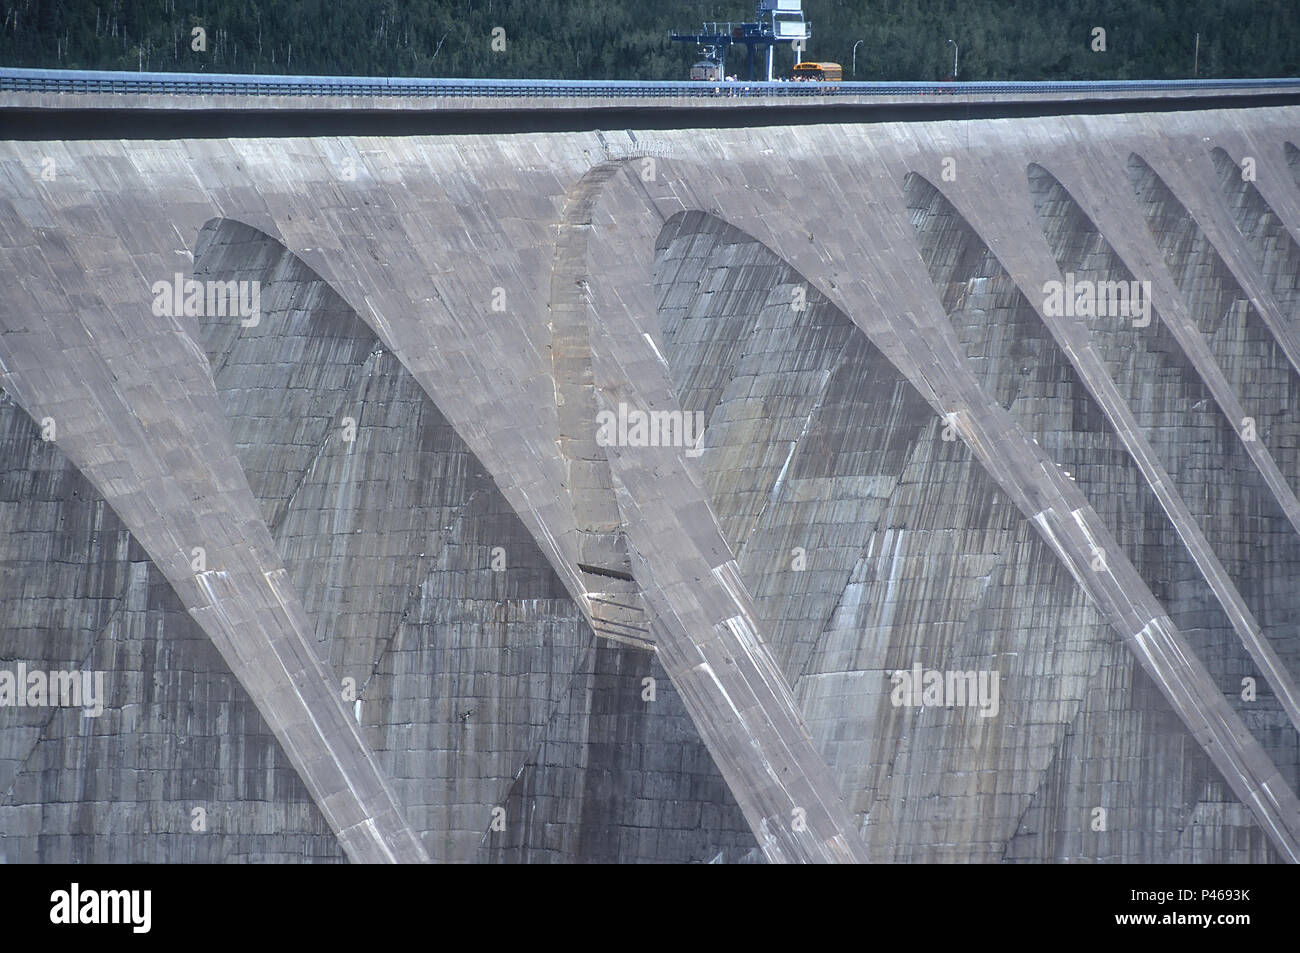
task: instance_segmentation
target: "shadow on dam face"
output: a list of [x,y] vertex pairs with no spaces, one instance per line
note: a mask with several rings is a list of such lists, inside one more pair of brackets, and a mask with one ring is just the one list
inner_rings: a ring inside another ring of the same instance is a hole
[[0,707],[0,861],[11,863],[99,863],[344,862],[341,845],[250,697],[162,575],[100,494],[26,412],[0,391],[0,555],[6,590],[0,601],[0,671],[100,673],[103,689],[99,716],[83,715],[83,707]]
[[[971,225],[930,181],[909,173],[903,186],[923,257],[968,361],[981,383],[1081,489],[1143,579],[1166,608],[1223,691],[1279,765],[1290,766],[1293,758],[1287,746],[1288,720],[1271,693],[1248,705],[1234,687],[1254,666],[1168,518],[1119,437],[1032,304]],[[1064,791],[1074,790],[1094,765],[1106,764],[1133,789],[1146,791],[1137,804],[1172,785],[1180,802],[1191,806],[1209,783],[1220,797],[1231,797],[1217,771],[1204,755],[1182,762],[1194,741],[1147,676],[1126,653],[1104,663],[1119,666],[1133,685],[1128,697],[1088,692],[1077,717],[1093,724],[1093,733],[1069,740],[1073,757],[1060,763],[1060,771],[1080,773],[1056,780]],[[1063,269],[1091,262],[1092,271],[1078,273],[1079,280],[1129,277],[1102,244],[1077,205],[1044,168],[1030,165],[1027,182],[1051,245],[1078,257],[1061,263]],[[1112,752],[1122,749],[1135,718],[1149,722],[1142,730],[1151,758],[1112,764]],[[1115,334],[1128,334],[1110,317],[1091,336],[1126,355],[1133,345],[1113,342]],[[1079,633],[1093,640],[1094,664],[1109,650],[1105,632]],[[1176,841],[1177,824],[1163,835]]]
[[[1102,315],[1086,316],[1091,344],[1098,351],[1139,428],[1170,475],[1175,488],[1260,626],[1263,634],[1294,678],[1299,660],[1292,622],[1296,611],[1294,590],[1282,583],[1300,556],[1295,533],[1247,452],[1233,423],[1220,411],[1201,374],[1174,337],[1165,314],[1156,309],[1148,328]],[[1231,625],[1188,557],[1186,545],[1166,519],[1144,502],[1141,521],[1125,507],[1094,500],[1099,513],[1112,512],[1131,560],[1152,587],[1232,705],[1293,787],[1298,773],[1293,727],[1264,683],[1257,700],[1243,700],[1242,680],[1255,677],[1258,669],[1231,633]],[[1073,274],[1078,281],[1130,281],[1136,277],[1062,184],[1043,167],[1031,164],[1028,170],[1030,189],[1046,241],[1063,273]],[[1253,340],[1242,332],[1249,327],[1241,310],[1198,307],[1196,296],[1188,295],[1201,333],[1210,341],[1234,335],[1235,344],[1210,343],[1211,353],[1251,347],[1266,367],[1277,360],[1273,342],[1256,322]],[[1167,257],[1176,262],[1197,258],[1180,205],[1176,222],[1166,194],[1163,203],[1149,202],[1147,214],[1158,216],[1151,233],[1168,244]],[[1136,191],[1155,192],[1149,167],[1135,156],[1128,165]],[[1256,391],[1239,377],[1238,395]],[[1277,375],[1285,394],[1287,373]],[[1182,251],[1172,250],[1180,234]],[[1123,524],[1141,530],[1134,536]],[[1207,262],[1197,270],[1213,270]]]
[[[1211,151],[1221,196],[1228,207],[1260,274],[1268,282],[1268,289],[1277,301],[1283,315],[1289,322],[1293,331],[1300,331],[1300,248],[1283,223],[1261,194],[1251,175],[1220,146]],[[1298,473],[1293,469],[1287,474],[1294,479]]]
[[[428,852],[437,860],[687,862],[755,855],[752,835],[661,666],[644,650],[597,639],[532,538],[477,459],[396,356],[323,280],[273,238],[240,222],[217,219],[206,226],[195,249],[197,279],[258,281],[261,288],[261,319],[254,328],[223,317],[200,318],[200,331],[237,453],[290,578],[316,626],[319,649],[342,686],[354,688],[356,715]],[[504,808],[505,830],[494,830],[491,806]],[[653,705],[643,699],[647,678],[655,687]]]
[[[797,273],[757,241],[705,212],[685,212],[667,220],[657,243],[655,277],[665,354],[682,408],[706,415],[702,479],[756,604],[767,638],[874,857],[891,860],[1116,859],[1130,848],[1085,837],[1069,819],[1103,797],[1099,777],[1124,778],[1123,796],[1105,795],[1126,824],[1151,824],[1148,805],[1169,795],[1182,807],[1152,830],[1171,851],[1199,801],[1233,798],[1176,715],[1044,543],[959,441],[945,440],[942,421],[856,327]],[[1100,486],[1104,476],[1128,480],[1108,497],[1131,546],[1142,548],[1144,523],[1130,524],[1131,508],[1143,498],[1149,517],[1164,517],[1072,369],[996,261],[925,180],[909,176],[905,192],[932,279],[987,386],[1021,419],[1033,416],[1042,442]],[[1002,747],[994,752],[983,742],[988,725],[967,711],[935,708],[923,719],[892,703],[890,673],[920,660],[935,668],[1000,669],[1006,710],[995,720]],[[1057,713],[1047,730],[1060,754],[1039,771],[1016,771],[1011,763],[1044,705]],[[1094,681],[1108,671],[1129,686],[1125,691],[1098,691]],[[1261,860],[1274,856],[1261,832],[1254,830],[1251,850]],[[982,790],[965,780],[995,771],[997,790]],[[1130,747],[1135,718],[1143,723],[1139,758]],[[926,829],[945,830],[938,843],[914,835]],[[921,593],[903,599],[896,594],[924,579]],[[1098,440],[1110,450],[1101,458],[1119,472],[1102,473]],[[1047,407],[1066,382],[1074,393]]]
[[[1300,485],[1300,423],[1290,408],[1300,406],[1300,377],[1226,262],[1194,218],[1150,165],[1135,153],[1129,156],[1127,167],[1133,191],[1151,235],[1162,253],[1192,318],[1247,414],[1254,418],[1256,437],[1266,446],[1293,488]],[[1244,197],[1254,195],[1257,214],[1272,215],[1256,189],[1238,174]],[[1300,263],[1292,240],[1274,224],[1274,233],[1293,264]],[[1218,149],[1220,183],[1226,154]],[[1288,280],[1293,286],[1297,272],[1292,272]],[[1238,223],[1252,227],[1238,215]]]
[[[843,799],[846,830],[882,861],[1277,861],[1255,794],[1297,784],[1296,732],[1266,680],[1249,704],[1239,688],[1258,668],[1186,530],[1194,525],[1292,673],[1296,668],[1295,525],[1225,410],[1221,390],[1236,391],[1289,482],[1297,479],[1296,375],[1269,322],[1274,309],[1295,323],[1300,249],[1285,223],[1300,205],[1300,152],[1282,145],[1257,185],[1239,178],[1240,138],[1206,143],[1183,170],[1152,135],[1076,162],[1034,123],[992,199],[910,170],[937,168],[920,131],[801,131],[862,149],[780,154],[778,132],[704,138],[734,161],[711,165],[685,150],[656,186],[629,164],[587,164],[587,142],[560,142],[554,169],[536,144],[385,143],[404,198],[383,192],[377,165],[362,197],[330,184],[336,143],[303,144],[290,169],[274,144],[85,144],[71,182],[172,169],[191,191],[189,158],[212,164],[203,199],[164,208],[193,252],[195,280],[257,284],[261,321],[206,316],[139,333],[130,287],[96,319],[94,287],[74,286],[71,329],[132,344],[132,367],[96,345],[82,361],[21,282],[17,325],[0,343],[24,407],[103,404],[109,412],[58,450],[0,390],[0,548],[24,598],[0,605],[0,654],[55,670],[98,665],[143,697],[117,696],[100,724],[0,710],[0,852],[34,858],[344,860],[345,854],[267,725],[259,671],[235,684],[210,620],[146,520],[225,516],[229,568],[253,577],[237,594],[264,618],[276,609],[246,595],[278,573],[319,692],[311,710],[337,712],[430,858],[482,862],[762,861],[771,831],[745,819],[765,778],[731,771],[768,738],[735,722],[691,681],[709,633],[740,618],[784,707],[827,804]],[[620,454],[579,493],[555,437],[585,435],[584,387],[592,411],[621,392],[702,420],[700,454]],[[1051,315],[1024,275],[1163,285],[1146,328],[1092,314]],[[164,831],[136,848],[118,837],[115,801],[186,830],[189,781],[225,810],[260,801],[233,839],[177,848]],[[78,209],[59,210],[36,183],[13,211],[11,260],[72,275]],[[997,677],[996,707],[899,701],[894,676],[915,670]],[[102,214],[122,235],[95,252],[116,269],[177,253],[125,214],[165,207],[138,187]],[[606,640],[585,599],[612,578],[644,602],[653,651]],[[844,228],[822,226],[835,201],[824,197],[804,239],[777,189],[787,169],[849,197]],[[1118,585],[1102,593],[1087,573],[1082,538],[1106,537]],[[129,508],[120,472],[163,483],[172,507]],[[507,271],[511,310],[488,326],[471,299]],[[598,561],[573,540],[592,526],[619,538],[628,564]],[[239,175],[264,231],[233,219],[224,174]],[[178,387],[200,427],[145,403]],[[517,159],[527,189],[475,178]],[[938,407],[956,400],[974,425],[960,432]],[[1195,664],[1142,667],[1172,646]],[[1259,758],[1219,758],[1229,734]],[[82,390],[54,376],[70,367],[97,379]],[[668,486],[689,502],[647,511]],[[1110,814],[1107,831],[1088,827],[1098,804]],[[123,447],[167,464],[136,468]],[[712,674],[725,696],[729,651]],[[712,568],[726,597],[704,599]]]

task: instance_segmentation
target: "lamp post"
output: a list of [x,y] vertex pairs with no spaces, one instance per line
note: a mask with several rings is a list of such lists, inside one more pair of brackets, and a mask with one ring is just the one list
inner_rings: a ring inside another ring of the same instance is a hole
[[856,78],[856,51],[858,46],[862,44],[865,40],[859,40],[854,44],[852,54],[852,75],[855,80]]
[[952,77],[953,81],[956,80],[958,73],[958,60],[959,46],[954,40],[950,39],[946,42],[954,46],[954,61]]

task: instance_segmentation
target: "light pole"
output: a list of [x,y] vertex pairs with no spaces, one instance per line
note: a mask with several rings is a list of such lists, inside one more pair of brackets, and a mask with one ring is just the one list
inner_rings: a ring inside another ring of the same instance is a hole
[[958,73],[958,60],[959,46],[954,40],[950,39],[946,42],[954,46],[954,63],[952,77],[953,81],[956,80]]
[[859,40],[854,44],[852,54],[852,75],[855,80],[856,78],[856,51],[858,46],[862,44],[865,40]]

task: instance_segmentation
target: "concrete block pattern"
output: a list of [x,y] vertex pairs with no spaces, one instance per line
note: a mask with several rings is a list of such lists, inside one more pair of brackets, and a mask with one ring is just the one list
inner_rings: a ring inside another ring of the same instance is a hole
[[[1293,109],[822,126],[658,131],[653,181],[624,161],[650,133],[0,143],[0,383],[23,410],[24,441],[50,415],[67,476],[27,461],[5,469],[0,651],[62,660],[92,642],[120,667],[109,743],[72,721],[2,710],[0,852],[75,859],[136,851],[158,858],[545,861],[959,860],[964,861],[1262,861],[1300,857],[1294,585],[1297,530],[1295,267],[1300,211]],[[1043,313],[1042,283],[1067,271],[1090,278],[1151,278],[1157,307],[1149,330]],[[260,281],[264,312],[257,328],[212,315],[151,315],[151,281],[184,278]],[[592,417],[616,406],[704,415],[702,447],[598,446]],[[895,704],[893,673],[924,669],[999,673],[999,708]],[[174,816],[193,777],[244,812],[222,842],[185,833]],[[1260,157],[1253,193],[1230,177],[1244,155]],[[30,174],[48,152],[61,170],[53,183]],[[1235,423],[1254,415],[1262,439],[1245,442]],[[213,564],[192,571],[190,549],[202,542]]]
[[0,708],[0,860],[13,863],[340,862],[345,858],[335,836],[250,698],[130,533],[85,478],[12,400],[0,395],[0,565],[4,565],[0,609],[0,670],[99,672],[103,678],[102,714],[87,718],[80,707]]

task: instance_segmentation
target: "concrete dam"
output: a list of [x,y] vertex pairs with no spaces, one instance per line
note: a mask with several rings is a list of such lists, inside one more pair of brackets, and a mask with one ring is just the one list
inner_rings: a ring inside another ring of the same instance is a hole
[[171,132],[13,134],[0,141],[0,859],[9,862],[1296,862],[1300,853],[1300,115],[1300,105],[1219,105],[1214,108],[682,128],[227,135]]

